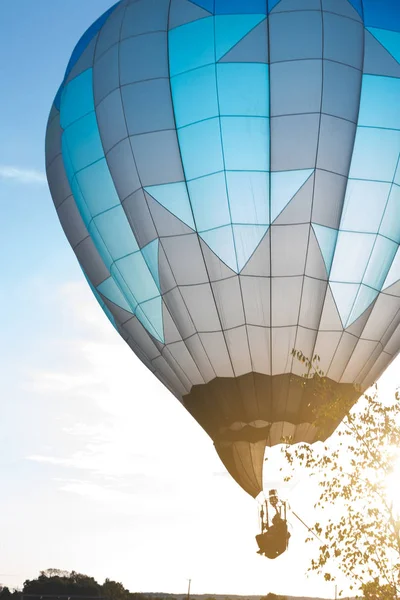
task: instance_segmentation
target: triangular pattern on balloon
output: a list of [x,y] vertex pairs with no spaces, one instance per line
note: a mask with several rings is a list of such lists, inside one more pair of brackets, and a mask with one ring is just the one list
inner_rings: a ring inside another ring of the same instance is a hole
[[238,272],[241,272],[259,245],[269,228],[268,226],[262,225],[237,225],[233,224],[233,233],[237,260]]
[[169,292],[177,287],[176,280],[173,273],[171,266],[168,260],[164,250],[162,244],[160,244],[159,253],[159,269],[160,285],[161,293],[164,296]]
[[164,338],[166,344],[176,343],[177,342],[182,341],[182,336],[177,327],[172,317],[170,312],[165,303],[164,302],[162,308],[163,316],[163,320]]
[[199,235],[214,253],[231,269],[236,272],[238,272],[238,266],[232,227],[231,225],[227,225],[221,227],[200,233]]
[[347,332],[357,337],[360,337],[364,329],[366,324],[368,321],[372,311],[374,309],[374,305],[372,303],[353,323],[346,328]]
[[268,228],[268,230],[254,251],[254,252],[242,270],[240,275],[244,276],[267,277],[271,277],[271,228]]
[[111,311],[110,307],[106,303],[106,302],[96,288],[92,283],[86,273],[82,266],[81,268],[84,275],[88,283],[90,288],[99,304],[109,320],[114,327],[114,328],[118,330],[118,326],[114,315]]
[[337,242],[338,236],[338,230],[328,227],[313,223],[312,226],[318,242],[324,261],[326,268],[327,274],[329,275],[331,269]]
[[344,328],[351,324],[348,322],[361,284],[334,282],[330,282],[330,286],[334,299],[337,308]]
[[400,64],[372,34],[366,29],[364,33],[364,73],[367,74],[400,78]]
[[275,221],[275,220],[304,184],[314,171],[314,169],[301,169],[303,170],[281,171],[271,173],[271,223]]
[[152,186],[148,186],[144,188],[151,196],[165,208],[187,225],[195,231],[195,226],[190,201],[187,190],[186,182],[179,182],[177,183],[171,183]]
[[212,282],[230,278],[237,274],[236,270],[231,269],[230,267],[217,256],[215,252],[213,252],[206,242],[199,236],[199,240],[207,271],[209,279]]
[[[115,318],[118,325],[124,325],[130,320],[135,318],[132,312],[128,312],[119,306],[118,306],[103,296],[100,297],[103,299],[107,309],[111,312]],[[103,309],[104,311],[104,306]]]
[[326,293],[318,329],[322,332],[342,332],[343,326],[337,305],[334,299],[333,293],[330,285],[327,285]]
[[169,22],[169,31],[175,28],[212,15],[209,11],[189,0],[172,0],[170,7]]
[[346,328],[356,322],[369,308],[373,303],[379,295],[378,291],[367,286],[363,284],[361,284],[356,298],[347,322],[346,324]]
[[282,211],[275,220],[273,224],[282,225],[288,225],[304,223],[309,223],[311,219],[311,215],[314,192],[314,175],[311,175]]
[[158,263],[159,251],[159,239],[157,238],[151,242],[141,249],[142,254],[148,267],[155,282],[160,291],[159,267]]
[[136,316],[142,324],[156,340],[164,343],[163,321],[162,306],[162,300],[161,295],[157,297],[142,303],[138,306],[135,312]]
[[121,291],[112,277],[109,277],[97,286],[97,291],[103,296],[109,300],[114,304],[120,307],[126,311],[132,313],[131,307],[129,305]]
[[248,62],[249,63],[269,63],[269,54],[268,31],[267,19],[264,19],[246,35],[225,54],[220,58],[219,62],[224,63]]
[[345,283],[337,282],[331,282],[330,285],[344,328],[350,327],[368,308],[375,300],[380,293],[362,284]]
[[239,15],[218,15],[214,17],[215,21],[215,46],[216,58],[217,62],[221,58],[243,38],[262,21],[265,19],[265,15],[243,14]]
[[326,265],[322,255],[321,249],[311,223],[310,226],[310,233],[308,243],[307,255],[305,269],[305,275],[312,278],[329,281],[328,280]]
[[145,191],[145,196],[153,222],[159,238],[189,234],[193,233],[193,229],[187,225],[180,219],[154,199],[149,193]]
[[385,29],[381,29],[373,27],[367,27],[367,29],[384,47],[393,57],[396,61],[400,63],[400,32],[390,31]]

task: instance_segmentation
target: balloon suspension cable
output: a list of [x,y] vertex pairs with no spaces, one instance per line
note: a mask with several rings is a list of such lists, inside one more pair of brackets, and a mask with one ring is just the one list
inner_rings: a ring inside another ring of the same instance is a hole
[[306,528],[321,544],[323,543],[321,539],[319,537],[303,520],[290,508],[290,509],[292,513]]

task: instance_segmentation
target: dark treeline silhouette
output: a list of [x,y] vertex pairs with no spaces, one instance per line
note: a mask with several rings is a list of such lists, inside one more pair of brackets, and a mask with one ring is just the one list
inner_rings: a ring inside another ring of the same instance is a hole
[[[48,569],[40,572],[39,576],[35,579],[25,581],[22,590],[11,590],[0,585],[0,600],[48,600],[90,600],[186,600],[187,594],[151,593],[145,593],[131,592],[124,587],[122,583],[107,579],[101,585],[94,578],[74,571],[70,572],[56,569]],[[240,596],[236,595],[228,596],[218,594],[212,595],[205,595],[191,594],[191,600],[289,600],[289,597],[272,593],[262,596]]]
[[49,569],[41,572],[39,576],[35,579],[25,581],[22,590],[17,590],[12,592],[5,586],[0,592],[0,600],[38,600],[42,597],[49,598],[73,598],[80,599],[89,598],[105,600],[148,600],[144,594],[140,594],[130,593],[121,583],[107,579],[103,584],[99,584],[94,578],[74,571],[70,572],[53,569]]

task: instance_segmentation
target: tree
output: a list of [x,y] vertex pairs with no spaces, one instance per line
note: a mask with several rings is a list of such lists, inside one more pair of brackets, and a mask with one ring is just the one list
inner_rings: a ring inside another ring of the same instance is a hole
[[45,571],[42,571],[37,579],[25,581],[23,588],[23,593],[28,594],[39,595],[93,596],[102,596],[102,587],[94,578],[72,571],[71,573],[54,569],[49,569]]
[[127,600],[129,595],[129,591],[125,589],[122,583],[117,582],[106,579],[102,587],[102,595],[108,600]]
[[[146,597],[140,594],[131,594],[121,583],[106,579],[103,585],[99,584],[94,578],[88,576],[74,571],[70,572],[57,569],[48,569],[40,572],[38,579],[29,580],[25,581],[23,591],[25,594],[62,596],[94,596],[106,598],[108,600],[146,600]],[[0,600],[4,599],[0,595]]]
[[[302,466],[318,476],[320,495],[315,507],[321,511],[321,517],[328,505],[332,506],[330,513],[314,525],[314,530],[323,540],[309,570],[322,574],[327,581],[335,579],[334,570],[339,569],[353,584],[352,589],[358,588],[367,600],[391,600],[400,594],[400,516],[388,493],[388,479],[395,469],[399,458],[400,438],[400,394],[396,392],[394,401],[383,403],[379,401],[376,385],[371,394],[363,396],[353,409],[348,408],[347,415],[334,438],[321,448],[304,444],[284,447],[284,453],[293,470]],[[323,403],[315,417],[315,426],[321,430],[332,428],[332,424],[343,409],[343,398],[337,397]],[[299,352],[293,352],[307,367],[307,376],[317,378],[321,390],[328,398],[331,394],[328,381],[318,367],[318,356],[310,361]]]
[[286,596],[278,595],[275,594],[270,592],[265,596],[261,597],[261,599],[259,600],[286,600],[287,598]]
[[12,594],[9,589],[8,587],[3,587],[0,591],[0,600],[10,600],[12,596]]

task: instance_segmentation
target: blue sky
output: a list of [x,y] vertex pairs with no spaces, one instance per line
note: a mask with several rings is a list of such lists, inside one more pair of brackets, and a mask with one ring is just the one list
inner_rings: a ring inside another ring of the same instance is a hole
[[[291,552],[272,563],[256,555],[254,536],[258,531],[257,506],[225,473],[209,439],[173,397],[161,386],[120,340],[94,300],[61,229],[44,178],[44,138],[48,113],[73,47],[87,27],[112,3],[108,0],[2,0],[0,10],[0,28],[2,91],[0,98],[0,242],[3,260],[0,295],[1,325],[1,359],[0,496],[0,582],[14,587],[49,567],[82,571],[102,580],[107,576],[121,581],[133,591],[183,592],[190,576],[195,593],[265,594],[269,592],[332,597],[333,588],[303,575],[310,557],[303,547],[304,531],[293,521]],[[302,482],[293,495],[293,507],[310,520],[312,500],[307,482]]]

